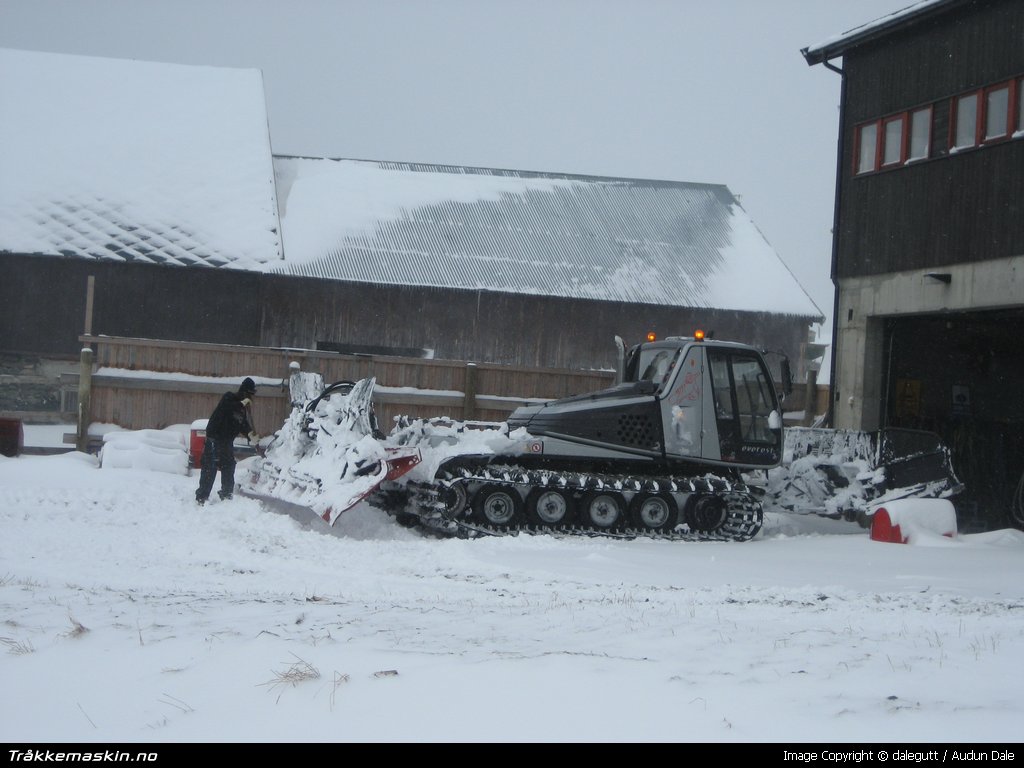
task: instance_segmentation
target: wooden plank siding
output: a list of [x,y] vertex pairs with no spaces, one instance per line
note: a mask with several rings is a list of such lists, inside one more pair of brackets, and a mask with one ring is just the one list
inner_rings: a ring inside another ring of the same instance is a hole
[[[847,278],[1005,258],[1024,253],[1024,136],[950,154],[949,149],[950,114],[958,95],[1024,75],[1024,4],[1017,0],[988,0],[893,34],[884,40],[848,51],[843,60],[846,88],[843,110],[842,172],[836,277]],[[863,123],[932,104],[930,157],[909,164],[858,176],[855,172],[855,131]]]
[[892,33],[877,42],[860,46],[844,54],[842,67],[847,74],[845,117],[848,121],[858,122],[916,107],[1019,74],[1023,30],[1020,0],[985,0],[970,4],[969,8],[951,11],[927,24],[915,25]]

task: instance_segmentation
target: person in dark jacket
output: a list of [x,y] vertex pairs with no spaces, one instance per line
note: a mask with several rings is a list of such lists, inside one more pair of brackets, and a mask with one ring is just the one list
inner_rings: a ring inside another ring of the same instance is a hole
[[258,439],[252,425],[250,406],[256,391],[254,380],[246,377],[237,392],[226,391],[207,422],[205,444],[202,457],[199,487],[195,494],[198,504],[204,504],[210,495],[218,470],[221,476],[221,485],[219,496],[223,501],[233,496],[235,463],[233,444],[236,437],[243,434],[251,441]]

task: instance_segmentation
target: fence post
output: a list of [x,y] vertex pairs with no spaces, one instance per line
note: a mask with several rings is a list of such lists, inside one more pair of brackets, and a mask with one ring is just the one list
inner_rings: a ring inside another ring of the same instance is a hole
[[78,412],[76,449],[81,452],[88,452],[88,445],[89,441],[88,430],[91,419],[91,381],[93,358],[93,350],[87,346],[81,350],[78,396]]
[[814,421],[816,415],[818,397],[817,376],[817,368],[814,366],[808,366],[807,378],[804,402],[804,416],[802,426],[810,426]]
[[464,420],[470,420],[475,418],[476,412],[477,365],[472,362],[467,362],[465,369],[464,392],[464,403],[463,416]]

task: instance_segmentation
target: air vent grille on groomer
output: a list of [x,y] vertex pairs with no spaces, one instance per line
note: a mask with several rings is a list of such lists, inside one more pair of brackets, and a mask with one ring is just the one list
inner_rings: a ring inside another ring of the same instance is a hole
[[621,444],[639,447],[648,448],[656,441],[654,425],[649,417],[643,414],[621,414],[618,419],[617,438]]

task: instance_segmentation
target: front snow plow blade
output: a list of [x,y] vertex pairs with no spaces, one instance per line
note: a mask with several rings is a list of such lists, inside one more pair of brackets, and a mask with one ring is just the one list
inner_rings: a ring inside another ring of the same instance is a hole
[[964,489],[954,471],[949,450],[938,435],[925,431],[891,428],[871,432],[794,427],[786,429],[783,461],[779,467],[770,471],[764,504],[766,509],[786,512],[856,520],[865,526],[870,525],[870,510],[887,501],[906,498],[950,498]]
[[300,372],[292,375],[290,385],[293,409],[287,421],[261,457],[252,460],[238,480],[244,491],[252,495],[277,499],[309,508],[331,526],[345,512],[372,494],[385,482],[397,479],[421,462],[419,449],[388,449],[378,439],[372,401],[375,378],[352,382],[338,382],[325,388],[319,375]]

